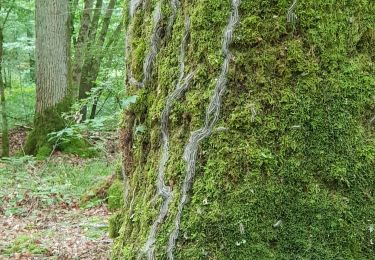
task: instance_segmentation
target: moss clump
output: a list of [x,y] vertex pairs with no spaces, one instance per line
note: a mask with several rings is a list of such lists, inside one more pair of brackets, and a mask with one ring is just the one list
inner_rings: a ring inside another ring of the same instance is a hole
[[92,158],[98,156],[98,152],[89,142],[84,139],[80,138],[74,138],[70,140],[59,145],[58,149],[67,154],[70,154],[77,155],[83,158]]
[[44,144],[43,146],[39,148],[37,153],[36,155],[36,159],[39,160],[43,160],[50,156],[52,151],[52,146],[48,144]]
[[64,100],[54,106],[47,109],[41,113],[36,113],[34,120],[33,129],[28,135],[24,149],[26,154],[37,155],[39,151],[39,149],[43,148],[43,153],[47,150],[45,146],[50,146],[52,151],[53,144],[49,140],[48,134],[63,129],[65,125],[65,122],[61,115],[64,112],[68,111],[70,104],[70,97],[66,97]]
[[115,162],[115,173],[116,179],[122,180],[123,179],[122,170],[122,164],[120,160],[119,160]]
[[15,253],[30,253],[36,255],[40,255],[44,254],[48,252],[47,248],[46,248],[37,241],[37,239],[30,237],[26,235],[22,235],[18,237],[9,245],[9,246],[4,249],[4,253],[10,255],[14,254]]
[[122,182],[118,180],[115,180],[111,186],[108,191],[108,206],[109,210],[114,211],[120,209],[124,204],[123,198],[123,194],[124,186]]
[[119,232],[123,222],[123,214],[120,212],[116,212],[115,214],[110,217],[109,222],[109,237],[115,239],[113,238],[117,238],[119,236]]
[[112,175],[107,178],[96,185],[89,190],[85,192],[85,193],[81,198],[81,203],[83,206],[87,205],[90,201],[95,200],[104,200],[108,198],[109,190],[112,185],[113,184],[115,179],[115,175]]

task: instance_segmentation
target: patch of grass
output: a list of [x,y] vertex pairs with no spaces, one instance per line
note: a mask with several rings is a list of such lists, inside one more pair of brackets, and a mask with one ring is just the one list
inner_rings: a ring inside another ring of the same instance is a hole
[[97,156],[98,154],[98,149],[88,143],[85,139],[74,138],[58,146],[60,150],[67,154],[72,154],[77,155],[83,158],[93,158]]
[[[69,161],[52,162],[45,168],[39,166],[36,160],[30,157],[23,157],[25,158],[11,159],[3,162],[0,172],[0,207],[5,208],[5,215],[23,214],[26,209],[22,205],[28,205],[33,202],[36,202],[42,207],[59,203],[65,203],[69,205],[76,204],[84,193],[97,183],[104,180],[113,173],[114,167],[99,159],[92,159],[78,162],[78,166],[68,162]],[[92,206],[98,205],[93,202]]]
[[30,253],[34,255],[42,255],[48,252],[48,249],[43,246],[36,238],[26,235],[22,235],[18,237],[12,242],[4,249],[4,254],[9,255],[11,255],[15,253]]
[[39,149],[37,154],[36,155],[36,159],[39,160],[43,160],[49,157],[52,151],[52,147],[49,145],[45,145],[40,148]]

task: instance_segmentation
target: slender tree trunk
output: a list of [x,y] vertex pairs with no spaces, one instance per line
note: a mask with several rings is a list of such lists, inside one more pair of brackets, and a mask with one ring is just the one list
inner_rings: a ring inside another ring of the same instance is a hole
[[[101,17],[103,4],[103,0],[97,0],[95,6],[95,8],[92,20],[91,20],[89,32],[88,40],[90,43],[94,43],[95,41],[99,26],[99,22]],[[88,48],[87,47],[85,55],[89,49],[90,48]]]
[[73,74],[73,83],[74,87],[78,89],[80,84],[81,78],[81,73],[86,47],[90,43],[86,40],[88,40],[89,30],[91,18],[93,11],[94,0],[84,0],[84,9],[82,13],[81,21],[81,25],[75,47],[74,59]]
[[6,106],[5,87],[2,74],[3,63],[3,43],[4,39],[3,34],[3,28],[0,27],[0,97],[1,105],[2,127],[2,134],[1,138],[2,150],[1,157],[9,157],[9,139],[8,126],[8,122]]
[[[84,99],[88,97],[87,93],[91,90],[98,76],[100,69],[100,64],[106,48],[103,48],[106,38],[108,34],[108,30],[113,12],[114,8],[116,4],[116,0],[110,0],[104,17],[99,35],[97,41],[88,48],[86,55],[85,61],[82,68],[82,75],[80,87],[79,92],[79,99]],[[82,116],[82,120],[85,120],[87,116],[87,106],[84,106],[81,111]]]
[[36,70],[37,82],[37,93],[36,112],[34,122],[34,129],[29,135],[25,149],[27,153],[36,154],[42,147],[44,152],[49,149],[43,149],[49,147],[47,134],[53,131],[59,130],[64,127],[64,122],[61,117],[61,113],[69,110],[72,95],[69,51],[70,47],[69,8],[68,0],[36,0],[36,60],[37,66]]
[[7,72],[8,76],[8,80],[7,78],[8,83],[8,87],[11,88],[12,88],[12,71],[9,67],[8,69],[8,74]]
[[130,1],[126,42],[127,91],[138,96],[137,101],[124,112],[121,135],[125,197],[124,206],[111,218],[110,233],[115,237],[112,259],[373,259],[375,254],[374,240],[375,200],[375,137],[374,133],[375,59],[375,4],[370,1],[281,1],[247,0],[216,1],[212,0],[178,1],[157,1]]
[[[30,53],[29,56],[29,61],[30,73],[30,78],[32,82],[35,82],[36,78],[35,77],[35,58],[33,53]],[[27,31],[27,35],[28,39],[29,39],[33,38],[34,34],[33,36],[32,30],[28,27],[26,33]],[[29,47],[31,47],[31,45],[33,44],[29,43]]]
[[2,75],[3,83],[5,87],[6,88],[10,87],[9,86],[7,74],[6,68],[5,70],[4,66],[3,64],[2,68],[3,66],[2,71],[3,69]]
[[[91,108],[90,115],[89,119],[94,119],[96,115],[97,111],[98,103],[100,99],[102,92],[101,90],[100,90],[95,97]],[[95,85],[94,86],[95,88]]]
[[75,37],[75,29],[76,29],[74,25],[76,17],[77,12],[79,7],[79,0],[69,0],[69,2],[70,8],[69,8],[71,16],[70,23],[70,35],[72,39],[72,42],[73,46],[76,46],[77,42],[77,37]]
[[[97,34],[99,26],[99,22],[101,17],[103,2],[103,0],[97,0],[96,2],[95,9],[93,17],[91,21],[88,38],[87,41],[91,43],[91,44],[86,46],[85,53],[84,52],[85,58],[81,68],[81,79],[78,92],[79,92],[78,97],[79,100],[83,99],[87,97],[82,86],[82,82],[86,82],[87,80],[87,71],[86,73],[87,67],[87,60],[91,58],[92,52],[91,52],[95,45],[96,39]],[[81,109],[82,121],[86,120],[87,110],[87,105],[83,105]],[[83,81],[82,78],[82,74],[83,76]]]
[[[87,88],[91,90],[91,89],[96,87],[96,83],[95,82],[99,76],[100,66],[104,57],[105,56],[108,63],[110,65],[114,54],[114,52],[110,52],[110,53],[106,55],[105,51],[101,51],[101,53],[95,58],[99,61],[97,63],[99,66],[94,68],[91,72],[93,80],[92,86],[91,86]],[[121,22],[117,27],[109,39],[107,43],[104,48],[104,50],[110,50],[112,46],[116,44],[117,43],[119,39],[118,35],[121,35],[123,28],[123,23]],[[94,119],[97,113],[97,106],[101,96],[102,92],[101,90],[100,93],[96,96],[92,105],[91,111],[90,114],[90,119]],[[121,109],[121,101],[116,96],[116,100],[120,107]]]

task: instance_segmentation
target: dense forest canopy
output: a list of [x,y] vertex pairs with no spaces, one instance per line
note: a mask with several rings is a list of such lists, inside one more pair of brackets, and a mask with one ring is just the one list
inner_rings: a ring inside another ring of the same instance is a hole
[[[259,1],[241,0],[128,0],[58,0],[12,1],[0,1],[0,46],[1,142],[0,183],[8,187],[0,195],[4,202],[0,206],[0,222],[32,221],[25,212],[39,212],[40,216],[64,208],[62,220],[55,222],[56,226],[68,218],[80,221],[82,227],[95,223],[92,217],[98,217],[102,230],[96,229],[91,239],[97,242],[96,248],[86,241],[77,252],[58,250],[43,239],[36,227],[34,236],[2,231],[11,240],[0,251],[4,256],[47,255],[68,257],[84,257],[84,247],[90,252],[90,259],[374,259],[375,187],[374,99],[375,95],[375,2],[368,0],[349,1],[297,0]],[[25,201],[39,201],[35,208],[24,210]],[[72,237],[73,241],[85,241],[90,235]],[[24,188],[31,176],[36,176],[34,185]],[[41,194],[37,186],[50,187]],[[50,239],[58,239],[59,228]]]

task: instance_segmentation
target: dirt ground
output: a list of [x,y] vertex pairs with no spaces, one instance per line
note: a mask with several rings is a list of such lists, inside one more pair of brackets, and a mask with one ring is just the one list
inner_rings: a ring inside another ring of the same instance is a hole
[[[109,259],[109,254],[111,242],[107,235],[107,222],[109,214],[106,208],[102,206],[86,210],[82,210],[78,208],[68,208],[61,206],[40,210],[34,210],[27,215],[23,216],[15,216],[7,217],[0,214],[0,259]],[[18,246],[21,249],[16,253],[11,253]]]
[[[0,161],[0,260],[5,259],[109,259],[110,249],[112,241],[108,236],[108,219],[111,214],[107,209],[104,200],[87,206],[80,205],[79,197],[65,196],[64,191],[60,190],[63,185],[55,186],[56,177],[44,178],[54,173],[53,169],[46,175],[40,176],[39,173],[45,168],[45,162],[39,162],[31,159],[32,163],[12,161],[14,165],[10,168],[7,161]],[[59,165],[70,165],[79,172],[88,162],[76,156],[66,157],[57,151],[48,163]],[[18,151],[22,151],[27,129],[19,128],[11,131],[10,136],[11,152],[12,156]],[[101,176],[92,175],[99,180],[105,179],[106,175]],[[41,189],[38,184],[47,186]],[[104,156],[103,160],[108,160],[108,156]]]

